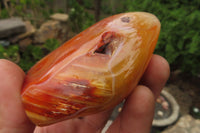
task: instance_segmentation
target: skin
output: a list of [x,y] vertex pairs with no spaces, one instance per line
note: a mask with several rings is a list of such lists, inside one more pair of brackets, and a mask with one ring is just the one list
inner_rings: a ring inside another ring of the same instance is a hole
[[[56,133],[54,132],[61,133],[100,133],[102,129],[106,123],[112,111],[113,110],[109,110],[98,114],[88,116],[78,120],[78,118],[65,121],[52,125],[44,127],[35,127],[29,120],[25,114],[21,100],[20,93],[25,74],[17,65],[9,61],[0,58],[0,123],[0,133]],[[154,112],[155,100],[159,95],[169,76],[169,66],[166,60],[162,57],[158,55],[153,55],[149,64],[142,78],[140,83],[132,92],[127,98],[124,107],[119,115],[110,127],[106,133],[149,133],[151,128]]]

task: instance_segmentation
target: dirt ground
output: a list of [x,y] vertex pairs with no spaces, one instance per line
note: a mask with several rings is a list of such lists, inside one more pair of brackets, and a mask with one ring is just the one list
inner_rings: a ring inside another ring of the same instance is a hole
[[[172,72],[166,86],[165,90],[171,94],[176,100],[180,107],[180,117],[187,114],[191,114],[191,111],[192,107],[196,107],[200,109],[200,77],[197,77],[189,76],[185,74],[181,74],[176,72]],[[151,133],[160,133],[166,129],[168,128],[166,127],[160,127],[162,128],[156,127],[152,127],[152,129]],[[172,126],[174,125],[169,125]]]
[[191,108],[194,107],[198,107],[200,110],[200,78],[198,77],[194,77],[188,76],[185,74],[176,74],[175,72],[173,73],[172,73],[168,82],[166,85],[167,87],[167,91],[171,93],[175,98],[180,106],[180,114],[182,115],[187,114],[189,113]]

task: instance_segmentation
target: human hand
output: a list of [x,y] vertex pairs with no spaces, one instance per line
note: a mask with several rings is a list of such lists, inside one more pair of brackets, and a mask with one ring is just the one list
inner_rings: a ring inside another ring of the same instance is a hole
[[[68,120],[48,126],[44,127],[37,127],[29,121],[26,115],[22,105],[20,93],[25,75],[23,71],[18,66],[11,62],[0,58],[0,133],[64,133],[100,133],[107,121],[112,111],[111,110],[96,114],[84,117],[81,119],[77,118]],[[160,56],[156,55],[153,55],[148,67],[143,76],[139,84],[127,98],[123,108],[119,115],[109,128],[107,133],[146,133],[150,132],[152,122],[154,114],[155,99],[158,97],[169,76],[169,66],[166,60]]]

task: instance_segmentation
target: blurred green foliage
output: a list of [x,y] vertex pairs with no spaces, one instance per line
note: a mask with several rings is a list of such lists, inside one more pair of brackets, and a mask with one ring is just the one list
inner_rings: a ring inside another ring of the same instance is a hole
[[2,58],[10,60],[18,64],[24,71],[28,71],[34,64],[42,58],[48,53],[59,47],[60,45],[59,41],[55,39],[48,39],[45,43],[45,44],[41,46],[39,45],[35,45],[31,44],[29,45],[24,49],[20,49],[18,45],[17,44],[5,47],[0,44],[0,58]]
[[52,51],[59,47],[60,46],[60,42],[58,40],[54,39],[48,39],[44,44],[44,48],[45,48],[50,51]]
[[18,63],[21,68],[25,71],[27,71],[38,61],[44,56],[44,52],[40,46],[30,45],[28,45],[25,50],[21,51],[17,51],[21,53],[20,62]]
[[[90,4],[87,4],[81,5],[75,0],[72,0],[68,1],[69,8],[70,8],[69,12],[70,20],[70,24],[71,26],[73,31],[78,33],[87,28],[93,24],[95,23],[94,16],[94,15],[89,13],[86,11],[85,10],[87,6],[87,9]],[[87,2],[90,3],[90,1]],[[83,3],[88,3],[86,2],[85,2]],[[83,6],[85,5],[86,7]],[[91,5],[92,7],[92,4]]]
[[18,54],[19,49],[18,45],[14,45],[7,47],[3,47],[0,43],[0,58],[4,58],[10,60],[14,62],[18,62],[19,58],[19,52]]
[[6,9],[2,9],[4,10],[1,10],[0,14],[0,18],[4,19],[2,18],[8,18],[9,16],[9,14],[7,10]]
[[170,64],[172,70],[180,69],[184,72],[196,75],[200,73],[200,45],[200,0],[176,0],[172,1],[164,0],[159,0],[155,1],[151,0],[127,0],[122,2],[121,12],[138,11],[144,11],[152,13],[156,15],[160,19],[161,23],[161,31],[157,46],[155,52],[155,53],[163,56],[167,59]]
[[49,39],[44,43],[45,44],[41,46],[33,45],[28,45],[25,50],[21,51],[19,51],[21,54],[21,58],[19,63],[18,63],[21,68],[25,71],[29,70],[34,64],[42,58],[48,53],[54,50],[60,46],[60,42],[58,40],[54,39]]
[[49,6],[48,7],[47,3],[54,1],[52,0],[19,0],[10,0],[10,2],[8,8],[9,9],[3,8],[1,10],[0,15],[0,19],[2,18],[6,18],[14,16],[20,16],[24,18],[25,19],[31,20],[38,21],[44,20],[49,18],[50,14],[54,13],[53,12]]

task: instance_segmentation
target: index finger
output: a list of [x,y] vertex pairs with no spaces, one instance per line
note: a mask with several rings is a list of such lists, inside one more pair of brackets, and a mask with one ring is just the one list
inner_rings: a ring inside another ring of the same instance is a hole
[[144,85],[150,88],[153,93],[156,99],[159,95],[166,82],[169,77],[170,73],[170,68],[168,62],[162,57],[158,55],[153,55],[145,72],[141,80],[140,84]]

